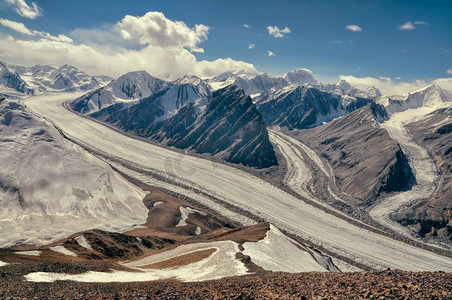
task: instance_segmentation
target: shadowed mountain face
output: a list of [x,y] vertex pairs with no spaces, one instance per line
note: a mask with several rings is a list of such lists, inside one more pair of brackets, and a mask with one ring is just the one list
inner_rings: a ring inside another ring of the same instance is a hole
[[438,183],[438,188],[431,199],[426,199],[417,205],[412,207],[396,217],[403,225],[411,225],[415,227],[421,235],[429,235],[438,236],[444,239],[450,239],[452,236],[452,174],[452,121],[451,123],[452,112],[452,108],[443,108],[435,111],[422,120],[409,124],[408,128],[417,143],[427,149],[434,159],[440,173],[441,179]]
[[[217,158],[230,162],[258,168],[263,168],[278,164],[276,156],[268,137],[268,132],[260,114],[257,110],[250,97],[246,96],[242,90],[235,86],[229,86],[213,93],[211,97],[199,102],[179,103],[179,108],[175,114],[165,119],[164,116],[168,116],[168,111],[164,105],[170,101],[163,96],[168,94],[167,90],[143,100],[133,106],[126,108],[123,104],[119,103],[91,115],[91,116],[115,125],[124,130],[155,141],[179,148],[192,150],[198,153],[208,153]],[[185,84],[180,87],[187,87]],[[160,122],[159,118],[164,118]]]
[[321,91],[315,88],[300,86],[290,86],[262,99],[257,104],[258,109],[268,126],[275,125],[284,126],[290,129],[304,129],[320,125],[333,119],[346,114],[371,102],[373,100],[346,96],[342,96]]
[[11,69],[4,63],[0,61],[0,85],[4,85],[6,87],[11,88],[19,92],[27,94],[33,94],[34,92],[20,76],[18,73]]
[[405,156],[397,142],[390,137],[386,130],[380,128],[377,120],[387,118],[386,113],[382,106],[372,103],[328,124],[311,129],[299,131],[298,135],[299,139],[306,143],[326,157],[333,169],[337,184],[341,191],[362,201],[370,201],[383,192],[401,191],[407,187],[412,175]]

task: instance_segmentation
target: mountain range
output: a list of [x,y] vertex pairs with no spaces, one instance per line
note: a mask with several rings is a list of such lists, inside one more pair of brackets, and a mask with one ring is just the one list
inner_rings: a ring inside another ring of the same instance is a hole
[[[306,201],[343,218],[357,218],[390,234],[407,238],[425,237],[447,242],[451,236],[450,200],[452,183],[451,92],[435,85],[402,96],[385,96],[375,86],[360,90],[342,80],[335,84],[322,84],[307,69],[300,69],[278,76],[261,73],[225,73],[212,78],[201,78],[189,75],[170,81],[159,79],[143,71],[131,72],[114,79],[103,76],[91,76],[67,64],[59,68],[48,66],[23,67],[0,63],[0,128],[3,160],[11,162],[0,174],[0,189],[7,209],[1,219],[7,231],[0,238],[3,244],[42,243],[49,236],[59,237],[58,244],[49,244],[35,250],[54,255],[52,248],[69,250],[83,257],[93,255],[106,259],[111,252],[102,252],[101,244],[115,244],[118,253],[130,247],[135,249],[132,254],[117,255],[114,259],[136,257],[154,249],[183,241],[190,245],[211,235],[215,236],[213,243],[220,242],[223,233],[259,231],[259,241],[272,238],[283,241],[287,250],[292,242],[274,227],[239,229],[238,224],[219,214],[193,204],[192,194],[183,195],[184,178],[173,184],[171,176],[151,168],[141,169],[119,157],[107,157],[97,147],[85,148],[99,157],[95,158],[85,151],[84,144],[72,145],[78,139],[64,134],[56,125],[31,113],[24,104],[14,99],[39,94],[60,96],[64,93],[78,92],[78,99],[66,98],[66,107],[93,123],[102,123],[145,141],[186,154],[227,163],[229,172],[240,175],[243,170],[259,176],[263,185],[285,186],[280,194],[290,193],[297,200]],[[233,192],[223,200],[216,191],[200,191],[204,197],[223,203],[253,220],[265,220],[268,216],[239,205]],[[327,255],[300,244],[309,263],[316,270],[336,271],[341,269],[330,262]],[[140,200],[145,195],[131,183],[151,189],[153,185],[141,179],[152,171],[151,178],[165,183],[164,190],[154,191],[160,198]],[[232,251],[242,262],[254,260],[246,266],[273,270],[264,262],[260,266],[258,255],[266,252],[259,248],[258,254],[243,250]],[[58,231],[33,232],[26,224],[30,214],[37,229],[41,224],[57,224]],[[148,215],[143,228],[137,228],[126,234],[117,236],[106,231],[132,224],[141,224]],[[266,203],[276,211],[282,200],[272,196],[272,203]],[[89,250],[80,235],[68,236],[82,231],[85,239],[96,245]],[[230,240],[217,251],[228,251],[237,246]],[[239,245],[253,247],[258,242],[247,237]],[[123,173],[121,167],[128,168],[136,173]],[[295,141],[287,149],[281,142]],[[188,190],[199,192],[199,183]],[[81,215],[87,226],[78,226]],[[23,232],[31,232],[30,236],[22,240]],[[416,152],[421,149],[426,151],[419,158]],[[416,187],[422,187],[426,193],[418,193]],[[286,159],[293,154],[299,161]],[[77,218],[59,218],[75,214]],[[254,193],[253,188],[240,193]],[[102,231],[88,231],[96,226]],[[222,172],[212,171],[213,178]],[[273,131],[282,134],[275,139]],[[365,267],[359,263],[353,262],[354,266]],[[11,218],[23,220],[14,223]],[[101,220],[94,226],[94,219]]]

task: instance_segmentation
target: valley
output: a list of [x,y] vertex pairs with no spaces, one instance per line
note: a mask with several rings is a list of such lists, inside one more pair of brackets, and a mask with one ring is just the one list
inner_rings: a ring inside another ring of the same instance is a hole
[[[358,227],[312,206],[257,178],[235,168],[191,156],[180,156],[181,154],[128,137],[89,119],[78,116],[64,108],[63,102],[75,99],[74,95],[62,94],[33,97],[25,103],[30,110],[46,119],[51,121],[67,136],[85,147],[90,148],[104,156],[122,160],[147,171],[166,174],[176,180],[182,177],[184,182],[227,203],[234,205],[273,224],[277,227],[323,248],[333,257],[337,256],[351,263],[357,262],[361,265],[376,269],[397,268],[408,270],[449,270],[450,259]],[[347,271],[347,264],[341,263],[339,258],[337,265]],[[176,167],[171,168],[167,166],[177,163]]]

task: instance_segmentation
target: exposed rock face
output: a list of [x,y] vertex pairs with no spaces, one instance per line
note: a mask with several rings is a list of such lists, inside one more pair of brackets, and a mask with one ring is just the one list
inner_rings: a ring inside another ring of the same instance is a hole
[[[265,124],[262,120],[261,116],[252,102],[251,98],[246,96],[243,91],[235,86],[230,86],[213,93],[212,98],[202,114],[199,116],[193,124],[178,134],[171,137],[168,144],[173,145],[179,148],[189,148],[194,150],[199,153],[209,153],[230,162],[250,166],[261,168],[268,167],[277,163],[276,157],[272,146],[269,140]],[[173,121],[181,127],[180,119],[176,117],[174,120],[168,119],[169,123]],[[156,134],[162,137],[162,132]],[[185,112],[188,117],[190,115]]]
[[[277,164],[277,159],[269,139],[265,124],[250,97],[245,96],[244,91],[235,86],[229,86],[213,93],[211,97],[200,102],[192,100],[200,97],[193,85],[182,84],[173,86],[169,89],[189,90],[198,96],[188,99],[177,97],[166,97],[170,90],[165,90],[148,98],[142,100],[137,104],[127,108],[121,102],[91,115],[96,118],[115,125],[126,131],[130,131],[140,136],[149,138],[155,141],[179,148],[192,150],[198,153],[209,153],[215,157],[230,162],[258,168],[264,168]],[[185,95],[178,91],[177,95]]]
[[411,172],[405,156],[397,142],[390,137],[386,130],[380,128],[377,119],[388,118],[382,106],[372,103],[328,124],[314,128],[300,131],[298,137],[313,148],[322,153],[328,160],[333,169],[338,187],[341,191],[354,197],[364,202],[373,199],[381,193],[386,192],[400,191],[406,188],[411,178]]
[[290,129],[303,129],[320,125],[333,119],[346,114],[373,101],[368,99],[337,95],[321,91],[315,88],[302,86],[293,85],[282,89],[258,102],[257,106],[265,121],[269,126],[274,125],[284,126]]
[[427,199],[415,206],[405,211],[397,217],[402,224],[415,226],[421,235],[436,235],[444,239],[452,239],[452,131],[452,108],[444,108],[433,112],[423,120],[409,124],[408,128],[417,143],[426,148],[429,153],[434,157],[436,164],[441,175],[441,179],[438,185],[438,189],[431,199]]
[[4,85],[6,87],[11,88],[19,92],[27,94],[33,94],[33,91],[34,92],[20,76],[17,72],[15,72],[9,68],[8,69],[7,65],[0,61],[0,85]]

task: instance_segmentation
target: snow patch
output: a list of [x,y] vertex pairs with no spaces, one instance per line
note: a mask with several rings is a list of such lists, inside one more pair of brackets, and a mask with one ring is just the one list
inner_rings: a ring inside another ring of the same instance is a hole
[[247,242],[243,244],[244,249],[243,253],[251,258],[252,262],[266,270],[277,272],[287,272],[292,273],[316,271],[323,272],[327,271],[325,268],[318,264],[312,255],[306,250],[299,249],[300,245],[296,246],[288,237],[281,233],[281,231],[271,224],[270,229],[264,239],[257,242]]
[[180,227],[188,225],[187,224],[186,222],[190,213],[191,214],[197,213],[203,216],[206,216],[207,214],[198,210],[190,208],[191,207],[185,207],[179,206],[182,218],[176,226],[176,227]]
[[[89,272],[81,274],[69,274],[38,272],[28,274],[25,277],[27,281],[38,282],[52,282],[58,280],[68,280],[82,282],[128,282],[147,281],[167,279],[176,279],[186,282],[190,282],[220,279],[226,277],[236,276],[248,274],[248,270],[243,263],[235,258],[236,253],[240,251],[237,243],[230,241],[220,241],[222,242],[200,243],[180,246],[172,250],[150,256],[137,261],[124,264],[126,266],[132,268],[137,268],[140,272],[114,271],[110,273],[102,272]],[[200,261],[183,266],[167,269],[161,269],[157,270],[139,268],[144,266],[195,252],[213,248],[217,250],[208,257]]]
[[40,255],[42,251],[37,250],[34,250],[30,251],[19,251],[14,253],[21,255],[36,256],[40,256]]
[[50,247],[50,249],[54,251],[65,255],[72,256],[76,257],[77,255],[73,252],[64,247],[65,246],[57,245],[59,246]]
[[92,250],[93,250],[92,246],[91,246],[83,235],[81,235],[76,238],[75,239],[79,245],[87,249]]
[[154,207],[158,206],[164,203],[163,201],[156,201],[153,206]]
[[195,232],[195,235],[200,235],[202,232],[200,227],[198,225]]
[[2,267],[8,265],[10,264],[2,261],[0,261],[0,267]]

